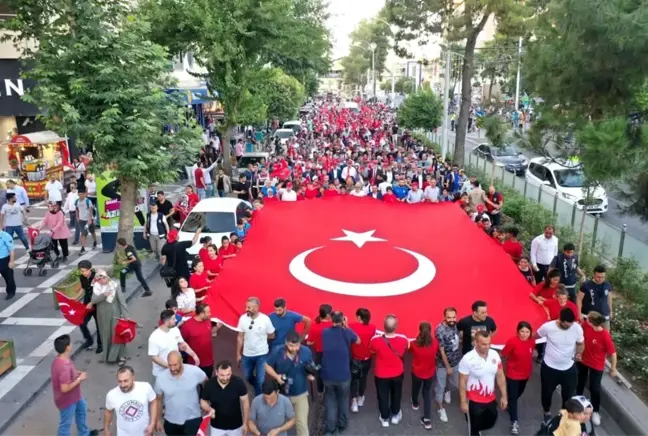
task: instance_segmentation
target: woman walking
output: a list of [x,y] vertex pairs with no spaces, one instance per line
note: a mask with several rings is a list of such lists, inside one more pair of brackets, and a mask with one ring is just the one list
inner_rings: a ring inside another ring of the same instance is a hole
[[176,281],[174,289],[171,297],[176,300],[178,311],[184,316],[191,316],[194,314],[197,302],[202,301],[204,297],[197,298],[194,289],[190,288],[187,279],[183,277],[179,277]]
[[518,412],[518,400],[522,395],[532,372],[534,341],[532,338],[532,332],[530,324],[525,321],[520,321],[517,326],[517,335],[509,339],[501,353],[501,357],[505,359],[506,365],[505,371],[507,392],[508,396],[508,410],[511,422],[510,433],[514,435],[519,435]]
[[438,344],[434,339],[432,332],[432,325],[428,322],[421,322],[419,325],[419,332],[415,341],[411,343],[409,351],[412,355],[412,390],[411,395],[412,403],[412,407],[415,411],[419,409],[419,396],[422,392],[423,402],[423,415],[420,420],[425,429],[432,430],[431,412],[432,402],[431,391],[436,370],[436,356],[438,349]]
[[[64,214],[57,202],[50,202],[49,207],[49,213],[46,214],[42,222],[34,227],[39,229],[48,228],[52,234],[52,238],[55,242],[53,249],[59,259],[62,251],[62,260],[63,262],[67,261],[68,255],[68,239],[71,235],[70,229],[68,228]],[[60,253],[57,244],[62,248]]]
[[100,269],[96,271],[95,280],[93,287],[93,295],[91,301],[87,306],[87,309],[96,308],[99,331],[104,349],[104,359],[106,363],[118,363],[120,366],[125,364],[126,360],[126,344],[113,344],[113,334],[115,325],[120,318],[129,318],[125,300],[123,294],[117,291],[118,285],[110,279],[104,270]]

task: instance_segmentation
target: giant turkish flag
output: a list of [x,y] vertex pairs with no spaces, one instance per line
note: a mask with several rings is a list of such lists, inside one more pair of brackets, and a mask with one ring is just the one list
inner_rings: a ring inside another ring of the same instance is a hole
[[365,307],[371,311],[373,321],[380,329],[384,317],[389,314],[398,315],[400,331],[412,339],[417,335],[419,322],[426,320],[435,325],[442,320],[444,307],[457,307],[459,318],[471,314],[471,304],[477,300],[487,301],[489,314],[499,326],[493,343],[501,345],[516,332],[517,322],[527,320],[536,328],[547,319],[544,311],[529,298],[530,287],[508,255],[467,217],[457,204],[388,204],[368,198],[336,197],[325,199],[273,203],[257,213],[241,253],[229,260],[210,290],[209,301],[214,317],[234,328],[249,296],[261,299],[261,311],[271,313],[275,298],[285,298],[289,309],[314,318],[321,303],[328,303],[352,319],[357,308]]

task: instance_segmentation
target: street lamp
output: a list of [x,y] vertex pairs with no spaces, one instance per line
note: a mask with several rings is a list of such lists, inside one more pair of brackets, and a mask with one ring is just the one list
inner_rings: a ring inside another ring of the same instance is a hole
[[369,47],[372,52],[372,69],[373,89],[373,93],[374,99],[376,96],[376,79],[375,58],[375,53],[377,46],[377,44],[372,42],[369,46]]

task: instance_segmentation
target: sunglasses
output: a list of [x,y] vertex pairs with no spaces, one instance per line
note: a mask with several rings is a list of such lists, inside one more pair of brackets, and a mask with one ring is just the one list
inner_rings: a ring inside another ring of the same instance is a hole
[[256,321],[252,320],[249,326],[249,330],[252,330],[255,322]]

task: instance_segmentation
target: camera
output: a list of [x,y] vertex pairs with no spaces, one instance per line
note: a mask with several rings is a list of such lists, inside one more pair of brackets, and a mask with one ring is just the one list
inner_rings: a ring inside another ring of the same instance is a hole
[[304,364],[304,368],[307,374],[315,376],[317,376],[322,366],[313,362],[307,362],[305,363]]

